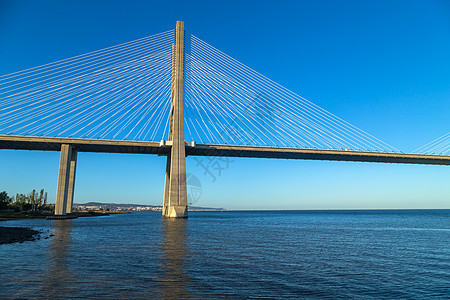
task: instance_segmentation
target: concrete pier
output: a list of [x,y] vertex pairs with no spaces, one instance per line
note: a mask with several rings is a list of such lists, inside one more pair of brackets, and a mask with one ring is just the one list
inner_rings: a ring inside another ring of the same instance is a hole
[[71,145],[67,144],[61,144],[61,150],[59,172],[57,191],[55,210],[55,216],[63,216],[72,213],[73,200],[75,181],[76,168],[77,156],[77,152]]
[[61,146],[60,161],[58,182],[57,191],[55,210],[55,215],[66,215],[67,202],[67,198],[69,186],[69,177],[72,153],[72,146],[67,144],[62,144]]
[[172,143],[171,151],[167,158],[165,190],[162,213],[164,217],[177,218],[187,218],[187,199],[186,176],[185,153],[184,126],[183,103],[183,76],[184,42],[184,23],[178,20],[176,28],[176,43],[173,48],[172,69],[172,88],[169,139]]
[[75,183],[76,168],[77,160],[77,151],[74,149],[72,149],[70,164],[69,173],[68,190],[67,194],[66,209],[66,213],[68,214],[72,213],[73,202]]

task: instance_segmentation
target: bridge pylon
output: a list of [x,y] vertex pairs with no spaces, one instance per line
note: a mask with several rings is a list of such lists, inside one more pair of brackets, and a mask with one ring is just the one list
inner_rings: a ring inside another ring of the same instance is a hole
[[184,122],[183,105],[183,75],[184,53],[184,22],[177,21],[176,30],[176,41],[172,48],[172,78],[171,101],[169,135],[168,139],[172,144],[170,153],[167,157],[167,159],[164,196],[162,213],[164,217],[175,218],[186,218],[188,214],[187,211],[187,198],[186,175],[185,152]]

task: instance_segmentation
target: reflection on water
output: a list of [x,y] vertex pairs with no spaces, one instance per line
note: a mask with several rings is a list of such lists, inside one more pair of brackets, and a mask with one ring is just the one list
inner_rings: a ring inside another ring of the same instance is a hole
[[71,241],[71,233],[73,225],[73,219],[69,219],[67,220],[53,220],[54,236],[51,241],[48,256],[49,265],[47,269],[47,273],[42,283],[41,289],[44,295],[50,298],[61,297],[68,297],[71,293],[74,279],[74,275],[70,272],[68,264],[69,260],[69,248]]
[[174,219],[162,218],[162,233],[163,239],[161,245],[162,258],[161,261],[161,269],[163,277],[161,278],[162,288],[162,298],[169,298],[173,299],[180,298],[186,298],[191,296],[187,288],[187,284],[192,280],[185,273],[185,269],[186,259],[188,252],[186,245],[186,219]]

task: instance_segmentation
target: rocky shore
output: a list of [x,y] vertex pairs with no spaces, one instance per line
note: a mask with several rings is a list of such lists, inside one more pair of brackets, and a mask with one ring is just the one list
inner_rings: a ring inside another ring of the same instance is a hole
[[27,228],[17,227],[6,227],[0,226],[0,244],[9,244],[19,242],[29,241],[33,241],[40,238],[40,232],[38,231]]

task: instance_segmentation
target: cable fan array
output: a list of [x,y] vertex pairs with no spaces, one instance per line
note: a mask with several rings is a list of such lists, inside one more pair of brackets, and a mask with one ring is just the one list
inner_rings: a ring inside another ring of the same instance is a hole
[[299,96],[225,54],[193,35],[187,33],[186,38],[185,69],[184,73],[185,129],[186,139],[208,144],[245,145],[258,146],[371,151],[398,152],[398,150],[339,118],[307,100]]
[[172,45],[174,41],[174,30],[165,32],[97,51],[7,75],[0,76],[0,134],[32,136],[149,141],[160,140],[167,135],[170,108]]
[[[0,77],[0,134],[31,136],[147,141],[167,140],[170,108],[172,48],[175,38],[175,30],[170,30],[162,33],[97,51]],[[281,86],[216,49],[193,35],[185,33],[184,94],[185,139],[205,144],[214,144],[323,149],[398,152],[395,148],[370,135]]]
[[450,155],[450,132],[448,132],[448,133],[419,148],[412,152],[414,153],[421,154],[442,155]]

